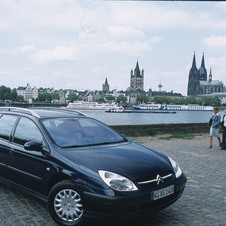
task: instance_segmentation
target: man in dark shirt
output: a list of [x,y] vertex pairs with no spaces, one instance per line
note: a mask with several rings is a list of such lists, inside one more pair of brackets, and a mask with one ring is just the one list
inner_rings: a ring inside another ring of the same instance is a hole
[[226,108],[224,109],[223,124],[223,130],[222,141],[222,145],[221,150],[226,150]]

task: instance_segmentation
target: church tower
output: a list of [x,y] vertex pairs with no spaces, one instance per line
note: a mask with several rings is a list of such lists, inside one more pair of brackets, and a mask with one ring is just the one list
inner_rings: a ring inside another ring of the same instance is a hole
[[139,64],[137,60],[136,66],[134,70],[135,71],[131,70],[130,75],[130,87],[132,91],[144,91],[144,72],[143,68],[140,72]]
[[110,87],[109,86],[107,78],[106,77],[105,82],[102,86],[102,91],[106,93],[107,92],[109,92]]
[[199,78],[200,74],[199,71],[196,66],[196,61],[195,52],[193,58],[192,66],[189,73],[189,77],[188,86],[187,95],[190,96],[197,96],[199,92],[200,82],[199,83]]
[[207,71],[205,67],[205,64],[204,53],[203,53],[201,65],[199,71],[199,80],[202,81],[207,81]]

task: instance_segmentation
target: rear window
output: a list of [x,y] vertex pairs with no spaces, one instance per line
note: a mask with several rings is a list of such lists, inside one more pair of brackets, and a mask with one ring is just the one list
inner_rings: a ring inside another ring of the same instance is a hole
[[2,115],[0,119],[0,138],[7,140],[9,140],[10,135],[13,127],[16,121],[17,117],[18,116],[10,115]]

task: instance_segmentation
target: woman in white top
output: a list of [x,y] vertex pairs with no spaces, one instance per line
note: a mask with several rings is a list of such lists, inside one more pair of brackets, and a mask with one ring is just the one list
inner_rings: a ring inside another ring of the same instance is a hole
[[219,134],[220,128],[221,117],[218,113],[218,108],[215,107],[213,110],[214,113],[211,118],[212,120],[212,121],[210,129],[210,143],[209,148],[212,148],[212,145],[213,137],[216,137],[218,139],[219,143],[219,147],[221,147],[221,142]]

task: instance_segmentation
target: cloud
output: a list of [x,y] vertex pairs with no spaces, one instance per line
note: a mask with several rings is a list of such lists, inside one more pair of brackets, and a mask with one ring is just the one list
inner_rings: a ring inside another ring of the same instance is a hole
[[211,57],[208,59],[211,66],[214,66],[214,68],[218,68],[220,69],[224,68],[224,73],[226,73],[225,68],[226,56],[220,56],[218,57]]
[[119,52],[126,53],[130,55],[136,56],[142,54],[142,53],[147,51],[151,51],[151,46],[148,44],[147,43],[138,41],[134,42],[117,42],[112,41],[105,43],[101,44],[101,51],[107,51]]
[[102,73],[100,74],[105,73],[107,72],[107,68],[105,67],[93,67],[92,70],[92,72],[96,74],[99,74]]
[[23,45],[25,46],[18,47],[11,50],[10,53],[14,55],[22,54],[26,53],[30,53],[34,51],[35,49],[33,45]]
[[[32,1],[23,1],[7,0],[9,1],[0,0],[0,18],[1,22],[0,25],[0,29],[6,30],[8,31],[17,29],[25,31],[27,27],[33,30],[41,27],[62,28],[70,28],[75,25],[75,22],[79,20],[84,12],[84,8],[80,6],[79,1],[67,0],[67,4],[65,1],[59,0],[54,1],[50,0],[46,1],[42,0]],[[73,13],[76,11],[78,13]]]
[[117,24],[124,24],[125,26],[129,26],[133,27],[146,29],[151,28],[159,28],[174,27],[184,22],[188,16],[188,12],[181,10],[177,10],[173,9],[169,10],[168,7],[163,7],[158,5],[154,3],[146,2],[130,2],[130,5],[126,2],[116,2],[118,3],[112,4],[110,18],[112,23]]
[[176,28],[185,29],[204,29],[208,28],[215,29],[221,29],[226,28],[226,22],[225,17],[221,17],[211,12],[211,10],[206,10],[202,3],[192,3],[197,6],[197,8],[191,7],[183,7],[183,5],[174,4],[166,3],[162,4],[151,2],[145,2],[132,2],[131,1],[129,5],[128,2],[118,2],[111,5],[110,22],[116,25],[122,25],[141,29],[157,29],[159,30]]
[[[112,87],[118,86],[127,88],[129,83],[129,71],[138,55],[140,64],[144,64],[145,76],[153,69],[158,77],[150,77],[156,80],[156,90],[159,77],[162,77],[164,88],[168,90],[174,89],[181,90],[187,88],[187,78],[190,67],[179,75],[175,73],[181,70],[180,65],[187,64],[186,53],[194,49],[194,46],[198,44],[200,49],[200,37],[207,36],[201,43],[212,49],[221,50],[226,50],[225,37],[226,33],[225,4],[218,6],[218,3],[207,4],[199,3],[184,3],[137,1],[97,1],[53,0],[20,1],[15,0],[0,0],[0,42],[2,46],[0,53],[1,60],[0,65],[3,72],[10,68],[20,69],[19,73],[12,71],[10,79],[13,83],[20,82],[25,83],[35,77],[30,75],[40,75],[40,82],[37,77],[32,83],[51,85],[57,87],[71,86],[77,88],[87,88],[87,81],[93,86],[97,86],[97,82],[101,86],[103,78],[109,77]],[[216,64],[216,74],[220,74],[224,67],[226,61],[215,51],[213,55],[214,69]],[[175,57],[162,58],[163,54],[167,56],[173,50]],[[124,67],[124,71],[117,71],[117,67]],[[165,75],[164,71],[173,71]],[[31,68],[26,73],[25,68]],[[7,82],[8,77],[7,78],[1,82]],[[184,78],[185,85],[181,84]],[[62,76],[64,80],[62,86]],[[86,32],[91,30],[95,32]]]
[[149,42],[152,43],[158,42],[162,41],[163,37],[159,36],[154,36],[150,38],[149,37]]
[[[67,0],[66,3],[62,0],[48,0],[26,1],[0,0],[1,7],[0,8],[0,30],[11,31],[22,31],[22,36],[25,36],[29,27],[29,33],[40,30],[49,35],[52,34],[45,29],[51,30],[68,31],[74,29],[74,31],[81,30],[81,20],[82,22],[82,26],[94,28],[101,30],[107,29],[110,34],[115,37],[125,37],[134,36],[140,38],[144,37],[144,30],[154,29],[187,28],[205,28],[210,27],[215,29],[226,28],[226,20],[221,18],[215,17],[213,14],[206,11],[188,10],[187,8],[179,7],[173,7],[174,5],[167,3],[163,4],[159,4],[151,2],[102,2],[94,1],[89,4],[85,1],[81,1]],[[55,35],[55,39],[59,38]]]
[[76,47],[74,46],[58,46],[50,50],[38,50],[37,53],[31,55],[30,58],[31,59],[36,62],[41,63],[47,63],[53,61],[74,61],[78,60],[78,58],[76,52]]
[[135,37],[142,38],[144,37],[144,33],[142,31],[135,29],[131,27],[123,26],[108,26],[107,30],[108,30],[110,36],[119,37],[128,38]]
[[96,53],[111,53],[118,52],[125,53],[129,55],[136,56],[142,55],[144,52],[151,51],[151,48],[152,49],[150,45],[144,42],[137,41],[133,42],[121,42],[109,41],[105,41],[105,42],[88,43],[79,45],[65,46],[58,46],[48,50],[43,49],[39,50],[38,49],[35,53],[30,56],[30,59],[37,63],[48,63],[52,61],[76,61],[84,57],[86,57],[92,55]]
[[221,49],[225,51],[226,51],[226,36],[211,36],[204,38],[202,41],[204,44],[210,48],[217,49]]
[[219,2],[218,5],[219,9],[225,10],[226,12],[226,3],[224,2]]

